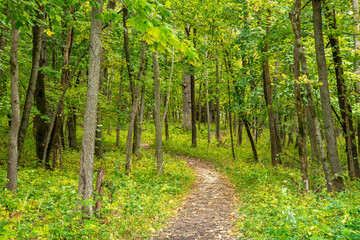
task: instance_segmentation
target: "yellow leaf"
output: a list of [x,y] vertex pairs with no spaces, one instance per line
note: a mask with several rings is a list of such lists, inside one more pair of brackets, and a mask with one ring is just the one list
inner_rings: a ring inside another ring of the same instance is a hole
[[318,85],[321,86],[324,84],[321,82],[319,82]]
[[56,34],[48,29],[44,30],[44,32],[49,36],[54,35],[52,34]]

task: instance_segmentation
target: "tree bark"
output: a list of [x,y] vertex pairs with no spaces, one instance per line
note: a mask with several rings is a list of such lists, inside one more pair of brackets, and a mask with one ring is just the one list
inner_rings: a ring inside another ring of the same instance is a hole
[[[118,116],[116,128],[116,146],[119,146],[120,136],[120,127],[121,129],[120,123],[121,125],[120,113],[122,109],[122,104],[123,86],[123,80],[121,77],[119,88],[119,94],[117,104],[117,114]],[[123,74],[122,76],[123,70],[123,66],[120,71],[120,75],[122,78]]]
[[306,149],[306,139],[305,122],[304,109],[302,100],[303,98],[303,92],[300,85],[299,81],[300,75],[300,63],[299,48],[301,48],[301,37],[299,33],[298,29],[301,29],[301,0],[295,0],[293,12],[292,11],[289,15],[292,25],[295,37],[294,44],[294,81],[295,99],[295,103],[296,113],[298,125],[299,149],[299,154],[301,174],[301,179],[304,186],[305,191],[308,195],[309,191],[308,170],[307,154]]
[[[46,75],[39,70],[36,86],[35,94],[35,98],[36,106],[39,112],[39,114],[35,116],[34,123],[35,132],[36,148],[36,155],[40,163],[42,159],[48,131],[49,125],[43,117],[48,116],[48,113],[46,99],[46,95],[44,79],[45,79]],[[46,42],[43,38],[41,57],[40,58],[40,64],[39,68],[47,66],[47,59]],[[48,155],[46,160],[48,163]]]
[[333,119],[331,109],[330,96],[329,91],[327,71],[322,28],[321,4],[321,0],[312,0],[313,10],[314,35],[315,39],[315,46],[317,62],[319,79],[319,83],[321,83],[320,90],[321,99],[324,122],[326,140],[327,144],[328,159],[329,159],[331,169],[334,176],[334,183],[335,187],[338,191],[343,189],[344,187],[341,171],[340,161],[339,161],[337,145],[336,138],[334,130]]
[[154,115],[156,134],[156,153],[155,153],[157,161],[157,174],[163,174],[164,171],[163,166],[163,159],[162,138],[162,132],[161,111],[161,106],[160,85],[159,70],[159,66],[157,53],[155,50],[152,54],[153,61],[154,81]]
[[19,84],[19,75],[18,52],[18,44],[20,31],[15,28],[15,19],[10,22],[12,26],[11,31],[11,37],[10,60],[11,86],[11,100],[12,116],[12,120],[10,128],[9,141],[8,163],[7,172],[7,177],[8,181],[6,186],[10,191],[17,192],[17,177],[18,155],[18,134],[20,126],[20,107]]
[[98,169],[97,178],[95,190],[94,197],[95,205],[94,210],[95,208],[95,214],[96,218],[100,218],[100,214],[102,199],[104,187],[105,176],[105,172],[103,168],[101,167]]
[[[90,52],[89,71],[84,121],[84,125],[82,141],[79,178],[78,193],[82,198],[82,200],[86,200],[92,197],[93,193],[93,182],[94,160],[95,137],[97,121],[98,97],[100,76],[102,45],[102,19],[97,17],[100,14],[102,14],[103,6],[102,0],[97,0],[99,9],[95,6],[92,7],[91,32],[90,33]],[[89,204],[86,207],[85,211],[88,216],[91,217],[93,213],[93,206]]]
[[[9,29],[1,23],[0,24],[0,61],[4,61],[2,60],[5,59],[5,55],[6,53],[5,49],[7,45],[7,40],[9,32]],[[6,90],[6,81],[5,77],[3,80],[3,70],[4,69],[0,68],[0,100],[4,94],[4,93]],[[5,13],[6,17],[11,9],[7,9]]]
[[242,119],[239,117],[238,123],[238,127],[237,131],[238,129],[237,140],[237,146],[242,146],[243,138],[243,124],[244,124]]
[[[268,54],[269,48],[269,44],[268,40],[267,40],[262,50],[263,54],[264,54],[263,58],[263,74],[264,94],[268,112],[269,124],[270,134],[271,152],[272,166],[276,166],[281,163],[281,159],[279,155],[281,152],[281,146],[279,142],[278,143],[279,138],[277,136],[278,134],[276,130],[275,119],[272,97],[271,80],[270,76],[269,63],[268,56],[265,56]],[[270,29],[268,25],[266,28],[266,32],[269,33]]]
[[[183,82],[182,87],[183,85],[183,110],[182,127],[185,131],[189,131],[191,128],[191,104],[192,106],[191,97],[191,70],[189,66],[190,65],[187,65],[187,69],[184,71],[183,76]],[[188,25],[185,29],[185,33],[188,38],[190,37],[190,25]]]
[[211,141],[210,122],[211,124],[211,122],[209,97],[209,88],[208,77],[209,73],[208,64],[208,51],[206,51],[206,60],[205,58],[206,64],[205,80],[206,88],[206,104],[207,122],[207,139],[209,145]]
[[216,54],[215,58],[216,66],[216,70],[215,74],[216,80],[216,112],[215,123],[216,127],[215,132],[215,136],[218,142],[221,142],[220,127],[220,81],[219,64],[218,49],[216,49]]
[[[358,0],[353,0],[354,18],[355,25],[354,34],[354,50],[356,51],[360,50],[360,39],[359,41],[360,26],[358,17],[359,11],[359,7]],[[354,64],[355,68],[355,73],[356,75],[360,75],[360,61],[356,55]],[[355,86],[355,90],[357,94],[356,103],[360,105],[360,82],[358,81]],[[358,118],[357,121],[357,125],[358,145],[358,152],[360,156],[360,118]]]
[[[192,147],[197,148],[197,141],[196,122],[196,104],[195,97],[196,99],[195,92],[195,66],[193,65],[192,64],[190,68],[191,70],[190,76],[191,94],[191,119],[192,139]],[[194,27],[193,32],[193,39],[194,45],[196,48],[196,42],[195,37],[196,39],[196,30]]]
[[[135,84],[134,87],[132,112],[131,112],[127,138],[126,144],[126,148],[125,169],[126,174],[130,174],[131,173],[131,169],[132,161],[131,163],[132,144],[133,128],[134,130],[135,117],[138,111],[139,101],[139,96],[140,88],[139,84]],[[142,78],[144,62],[145,60],[146,47],[146,43],[144,40],[142,43],[141,58],[139,68],[138,79],[140,84]],[[128,70],[132,67],[128,66]],[[130,53],[127,53],[128,56],[130,56]],[[131,80],[130,83],[132,82]]]
[[245,116],[243,116],[242,121],[244,123],[245,127],[248,137],[249,140],[251,144],[252,149],[255,161],[258,162],[259,162],[258,156],[255,143],[254,144],[254,140],[251,134],[250,127],[248,122],[245,118]]
[[[344,128],[344,137],[346,141],[348,163],[349,177],[351,178],[360,177],[360,172],[357,151],[355,143],[356,139],[355,138],[353,126],[352,113],[351,107],[348,103],[348,94],[346,88],[343,68],[342,63],[342,59],[340,51],[339,41],[333,34],[329,34],[329,41],[332,48],[332,52],[334,64],[337,83],[337,88],[339,105],[343,124]],[[337,29],[336,22],[336,18],[335,11],[332,11],[326,8],[327,12],[326,17],[328,21],[329,28],[334,31],[338,30]]]
[[21,154],[24,143],[29,122],[31,108],[32,106],[35,93],[37,79],[38,77],[40,59],[43,31],[44,33],[44,26],[43,22],[45,18],[45,10],[44,6],[42,6],[37,16],[37,20],[41,22],[41,26],[36,22],[32,28],[33,36],[32,62],[31,74],[27,91],[26,98],[23,110],[23,114],[21,120],[18,137],[18,159],[21,160]]

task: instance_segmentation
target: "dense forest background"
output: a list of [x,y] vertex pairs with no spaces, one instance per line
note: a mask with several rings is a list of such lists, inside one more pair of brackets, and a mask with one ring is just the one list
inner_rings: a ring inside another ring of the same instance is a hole
[[124,238],[149,237],[165,222],[191,187],[195,177],[193,172],[173,154],[180,154],[213,162],[234,184],[239,196],[236,230],[242,237],[252,239],[327,239],[360,239],[359,181],[360,127],[360,111],[359,10],[358,1],[312,0],[261,1],[255,0],[152,1],[52,0],[5,0],[0,3],[0,183],[0,235],[6,238]]

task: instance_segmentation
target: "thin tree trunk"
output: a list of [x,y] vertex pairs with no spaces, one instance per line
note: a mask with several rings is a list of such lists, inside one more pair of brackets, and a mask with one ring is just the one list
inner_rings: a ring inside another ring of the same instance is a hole
[[[86,200],[92,197],[93,193],[94,156],[95,142],[95,138],[97,121],[98,97],[101,66],[102,43],[101,39],[102,35],[102,19],[97,17],[100,14],[102,14],[103,6],[102,0],[97,0],[99,9],[95,6],[92,7],[92,13],[90,37],[90,52],[89,71],[84,121],[84,125],[82,141],[80,165],[78,189],[78,193],[82,198],[82,200]],[[85,211],[88,216],[91,217],[93,213],[93,206],[89,204],[86,207]]]
[[199,108],[198,119],[198,129],[200,132],[201,128],[201,124],[202,112],[201,99],[202,101],[201,97],[201,93],[202,83],[200,82],[199,90],[198,99]]
[[343,189],[344,187],[341,171],[340,161],[339,161],[337,145],[336,138],[334,130],[333,119],[331,109],[328,80],[326,62],[322,29],[321,0],[312,0],[313,8],[314,38],[315,36],[315,46],[317,61],[319,81],[322,85],[319,87],[320,91],[322,106],[327,147],[327,151],[331,169],[334,176],[334,181],[335,187],[338,191]]
[[[185,131],[189,131],[190,130],[192,125],[191,118],[191,107],[193,103],[191,101],[191,70],[189,66],[190,65],[188,65],[183,74],[183,110],[182,127]],[[188,26],[185,29],[185,33],[188,38],[190,37],[190,25],[186,25]]]
[[[196,111],[195,90],[195,66],[193,65],[191,65],[191,73],[190,77],[191,83],[190,81],[191,89],[191,118],[192,128],[191,126],[192,132],[192,147],[197,148],[197,142],[196,123]],[[195,39],[196,37],[196,30],[194,27],[193,32],[193,38],[194,46],[196,47]]]
[[[359,38],[360,28],[358,16],[359,12],[359,7],[358,0],[353,0],[354,18],[355,25],[354,34],[354,50],[357,51],[360,49],[360,43]],[[357,121],[357,126],[358,144],[358,153],[360,156],[360,118],[358,118]],[[355,66],[355,73],[356,75],[360,75],[360,61],[356,55],[354,64]],[[360,105],[360,82],[358,81],[355,86],[355,90],[357,94],[356,103]]]
[[237,146],[242,146],[243,138],[243,120],[239,117],[238,123],[238,127]]
[[[32,62],[31,74],[27,91],[26,98],[23,110],[23,114],[21,120],[18,137],[18,159],[21,160],[21,154],[23,147],[29,122],[31,108],[32,106],[35,93],[37,79],[38,77],[40,59],[42,42],[42,38],[44,30],[44,25],[39,25],[36,21],[35,24],[32,28],[33,36]],[[37,21],[43,22],[45,17],[45,9],[43,5],[37,17]]]
[[232,117],[230,109],[231,109],[231,100],[230,83],[228,79],[228,89],[229,105],[229,122],[230,136],[231,142],[232,154],[234,161],[236,157],[235,154],[234,145],[233,134],[233,130]]
[[96,218],[100,218],[100,214],[102,199],[104,186],[105,176],[105,172],[103,168],[101,166],[98,170],[94,197],[95,205],[94,210],[95,208],[95,214]]
[[142,86],[141,92],[141,96],[139,112],[139,123],[138,136],[137,146],[138,152],[137,150],[138,157],[141,156],[141,149],[142,135],[143,127],[144,115],[145,97],[145,86]]
[[[0,23],[0,61],[2,62],[5,58],[6,51],[5,51],[7,44],[7,40],[9,32],[9,31],[8,27]],[[4,73],[2,68],[0,68],[0,100],[4,94],[4,93],[6,90],[6,80],[7,79],[3,78],[3,73]],[[6,15],[7,17],[10,10],[9,8],[5,10],[5,17]]]
[[294,44],[294,81],[295,99],[295,103],[296,113],[298,125],[299,149],[299,156],[301,167],[301,177],[304,187],[306,193],[309,194],[308,167],[306,147],[306,137],[304,109],[302,101],[303,97],[303,93],[301,87],[299,83],[300,73],[300,63],[299,48],[301,48],[301,37],[299,33],[298,29],[301,29],[301,0],[295,0],[293,12],[289,14],[293,29],[295,37]]
[[255,143],[254,144],[254,140],[252,136],[251,135],[250,127],[248,122],[245,118],[245,115],[242,119],[243,124],[244,122],[245,127],[248,137],[249,141],[250,141],[254,157],[255,161],[258,162],[259,162],[258,156]]
[[123,67],[121,67],[120,74],[121,78],[119,88],[119,94],[117,104],[117,114],[118,116],[116,128],[116,146],[119,146],[120,136],[120,127],[121,129],[120,123],[121,119],[120,118],[120,113],[122,109],[122,104],[123,86],[123,77],[122,79],[123,73]]
[[170,100],[171,86],[173,72],[174,66],[174,47],[173,45],[172,51],[172,55],[170,73],[168,85],[168,90],[165,99],[165,106],[164,113],[162,121],[162,125],[166,124],[165,125],[166,140],[169,140],[168,123],[168,109]]
[[[348,94],[346,88],[343,69],[342,64],[342,58],[340,52],[339,40],[329,33],[329,41],[332,48],[332,52],[335,69],[335,73],[337,82],[338,98],[341,115],[343,121],[344,131],[344,137],[346,141],[348,162],[349,177],[351,178],[360,177],[360,172],[357,151],[355,144],[355,136],[353,133],[353,126],[351,106],[348,103]],[[328,24],[331,30],[336,31],[337,29],[336,22],[336,18],[335,11],[330,11],[327,7],[327,12],[326,16],[328,21]]]
[[[268,56],[264,56],[263,63],[263,74],[264,94],[268,112],[269,124],[270,134],[271,152],[272,166],[276,166],[281,163],[281,159],[279,155],[281,152],[281,147],[279,142],[278,144],[278,139],[277,135],[274,110],[273,106],[272,95],[271,83],[269,61],[267,57]],[[268,54],[269,48],[269,42],[267,41],[262,51],[264,55]],[[266,32],[269,33],[270,29],[268,25],[266,28]]]
[[[35,98],[36,106],[39,112],[39,114],[35,116],[34,123],[35,132],[36,148],[36,155],[40,163],[42,159],[44,151],[44,147],[46,142],[46,138],[48,131],[49,125],[43,117],[48,115],[47,105],[46,101],[45,86],[44,80],[46,76],[39,70],[36,86],[35,94]],[[47,66],[47,62],[46,55],[47,57],[46,45],[46,41],[43,39],[42,48],[39,68]]]
[[18,155],[18,134],[20,126],[20,107],[19,84],[19,75],[18,52],[18,44],[20,31],[15,28],[15,19],[10,22],[12,26],[11,31],[11,37],[10,60],[11,86],[11,99],[12,117],[10,129],[9,140],[8,164],[7,171],[7,177],[8,181],[6,186],[10,191],[17,192],[17,177]]
[[207,139],[209,145],[211,141],[210,122],[211,124],[211,122],[209,97],[209,89],[208,76],[209,72],[208,65],[208,51],[206,51],[206,60],[205,58],[206,64],[205,62],[206,70],[205,74],[206,94],[206,104],[207,122]]
[[[323,147],[322,138],[320,130],[319,124],[315,110],[314,101],[313,101],[311,85],[310,83],[307,83],[306,86],[307,91],[308,109],[309,118],[308,121],[311,122],[314,128],[314,129],[310,131],[314,131],[315,136],[317,143],[315,146],[319,151],[320,157],[324,172],[325,177],[327,184],[327,188],[329,192],[333,192],[333,188],[329,172],[328,165],[326,157],[324,148]],[[295,25],[296,29],[295,35],[301,63],[301,68],[303,76],[304,74],[309,80],[309,75],[307,67],[306,57],[305,55],[303,46],[301,44],[301,26]],[[291,136],[289,132],[289,144],[291,141]]]
[[156,134],[156,151],[155,155],[157,160],[157,174],[163,174],[164,171],[163,166],[163,158],[162,137],[162,132],[161,111],[161,106],[160,86],[159,69],[158,56],[156,51],[153,51],[152,56],[153,60],[154,82],[154,115]]
[[215,58],[216,66],[216,73],[215,71],[216,79],[216,118],[215,116],[216,125],[215,136],[218,142],[221,142],[220,127],[220,81],[219,64],[218,49],[216,49],[216,54]]
[[[133,97],[134,95],[133,101],[132,112],[131,112],[129,125],[127,138],[126,147],[125,170],[126,174],[130,174],[131,173],[131,169],[132,161],[131,163],[132,144],[132,140],[133,132],[135,121],[135,117],[138,111],[139,101],[139,96],[140,88],[139,84],[135,84],[137,85],[134,85],[134,92]],[[146,43],[144,40],[142,43],[141,58],[139,68],[138,79],[140,84],[142,78],[143,72],[143,68],[145,59],[146,47]],[[130,56],[130,52],[126,54]],[[128,71],[130,67],[128,65]]]

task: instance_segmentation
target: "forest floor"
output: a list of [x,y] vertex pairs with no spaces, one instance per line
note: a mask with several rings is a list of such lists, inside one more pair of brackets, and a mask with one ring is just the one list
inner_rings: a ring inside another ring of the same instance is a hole
[[185,160],[188,164],[196,173],[197,179],[191,192],[178,210],[177,216],[171,219],[165,228],[160,230],[152,239],[156,240],[167,239],[190,239],[194,240],[199,239],[238,239],[233,231],[234,227],[236,212],[235,205],[236,199],[233,188],[226,178],[216,171],[214,167],[211,163],[202,160],[177,156]]

